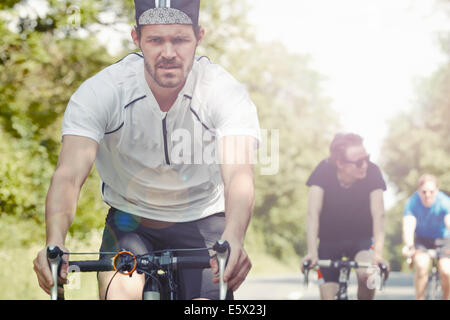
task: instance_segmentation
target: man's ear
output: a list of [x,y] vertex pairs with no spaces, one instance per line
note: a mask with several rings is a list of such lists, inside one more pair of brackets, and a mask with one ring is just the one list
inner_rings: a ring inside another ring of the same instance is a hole
[[205,29],[202,27],[200,27],[198,34],[197,45],[200,45],[202,41],[205,34]]
[[137,48],[140,48],[140,44],[139,39],[137,32],[135,28],[134,27],[131,31],[131,36],[133,41]]

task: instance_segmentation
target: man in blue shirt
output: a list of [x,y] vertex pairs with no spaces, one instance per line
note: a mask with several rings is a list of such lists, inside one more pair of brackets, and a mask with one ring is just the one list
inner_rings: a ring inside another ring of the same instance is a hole
[[403,249],[403,253],[405,257],[413,257],[412,261],[416,269],[415,280],[416,295],[417,299],[424,299],[427,285],[428,273],[430,265],[431,259],[427,252],[428,249],[434,249],[438,247],[443,247],[443,253],[439,260],[439,268],[441,279],[443,299],[450,299],[450,200],[448,196],[438,189],[437,179],[433,175],[425,174],[419,180],[418,189],[408,200],[405,205],[403,221],[403,240],[405,245]]

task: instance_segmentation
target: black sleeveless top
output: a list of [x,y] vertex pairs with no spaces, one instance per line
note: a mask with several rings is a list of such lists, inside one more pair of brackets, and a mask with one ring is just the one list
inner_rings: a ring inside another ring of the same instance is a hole
[[362,180],[358,180],[348,189],[341,187],[337,178],[337,168],[326,159],[321,162],[312,173],[307,181],[306,185],[310,186],[315,185],[321,187],[324,191],[324,198],[319,223],[319,237],[321,241],[360,240],[369,238],[373,236],[373,228],[372,217],[370,207],[370,193],[377,189],[386,190],[386,185],[378,166],[369,161],[366,177]]

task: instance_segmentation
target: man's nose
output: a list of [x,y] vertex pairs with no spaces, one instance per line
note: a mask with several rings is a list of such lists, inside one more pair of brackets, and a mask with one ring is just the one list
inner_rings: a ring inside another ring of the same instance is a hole
[[367,160],[364,160],[363,163],[362,167],[363,169],[367,169],[369,164]]
[[176,55],[176,51],[172,43],[168,42],[166,43],[165,43],[163,48],[162,55],[164,58],[169,59],[174,58]]

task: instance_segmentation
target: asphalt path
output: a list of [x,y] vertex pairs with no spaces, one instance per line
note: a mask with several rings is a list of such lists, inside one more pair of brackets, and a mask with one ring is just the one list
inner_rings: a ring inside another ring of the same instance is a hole
[[[315,274],[311,273],[308,288],[304,284],[303,277],[300,272],[298,274],[274,276],[249,276],[241,286],[234,294],[236,300],[316,300],[320,299],[319,292],[319,285],[316,279]],[[377,291],[375,299],[380,300],[412,300],[415,298],[412,273],[391,272],[383,290]],[[355,273],[352,272],[349,283],[348,293],[350,301],[356,299],[357,286]]]

